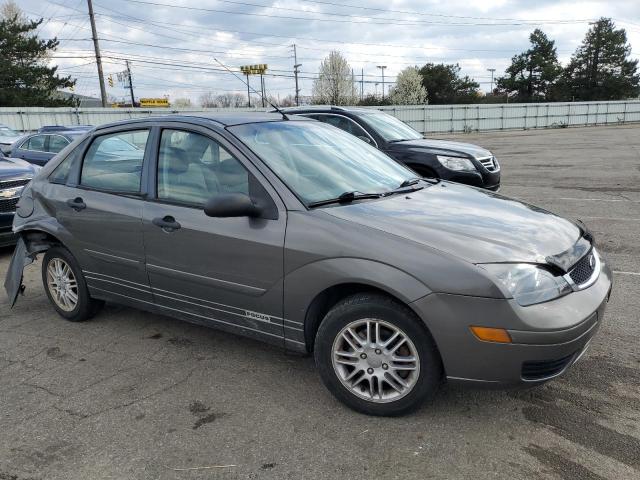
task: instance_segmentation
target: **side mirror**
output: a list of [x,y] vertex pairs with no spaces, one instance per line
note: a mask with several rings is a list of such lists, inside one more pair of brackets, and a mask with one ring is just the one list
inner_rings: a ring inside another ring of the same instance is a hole
[[262,209],[252,201],[250,197],[241,193],[227,193],[217,195],[208,200],[204,207],[204,212],[207,216],[224,218],[229,217],[257,217],[261,215]]
[[360,140],[365,141],[367,143],[371,144],[371,139],[367,136],[361,135],[356,137],[360,139]]

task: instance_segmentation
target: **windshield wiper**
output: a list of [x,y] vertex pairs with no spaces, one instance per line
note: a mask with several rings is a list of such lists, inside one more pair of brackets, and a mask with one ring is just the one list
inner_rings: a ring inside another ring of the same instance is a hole
[[406,180],[401,183],[398,188],[403,188],[415,185],[424,179],[421,177],[414,177]]
[[355,200],[366,199],[374,199],[379,198],[384,195],[380,193],[362,193],[355,191],[348,191],[350,192],[345,192],[335,198],[308,203],[310,204],[306,205],[310,208],[337,203],[349,203]]

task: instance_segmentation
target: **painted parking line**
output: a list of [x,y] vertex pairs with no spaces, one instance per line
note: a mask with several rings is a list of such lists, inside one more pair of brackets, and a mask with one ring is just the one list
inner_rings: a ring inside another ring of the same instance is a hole
[[640,272],[636,272],[620,271],[614,270],[613,272],[614,274],[625,275],[640,276]]

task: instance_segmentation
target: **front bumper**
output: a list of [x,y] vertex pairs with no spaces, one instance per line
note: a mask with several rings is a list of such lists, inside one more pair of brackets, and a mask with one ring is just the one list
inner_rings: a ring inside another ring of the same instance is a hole
[[12,245],[16,243],[17,237],[12,230],[12,226],[14,215],[13,211],[10,213],[0,213],[0,247]]
[[[504,387],[542,383],[563,373],[578,360],[601,325],[611,289],[611,271],[603,261],[601,274],[595,284],[586,289],[546,303],[524,307],[519,306],[515,301],[445,294],[431,294],[411,304],[428,326],[439,349],[448,381],[454,383],[467,383],[491,387]],[[513,343],[498,343],[482,341],[476,338],[468,327],[475,325],[508,329]]]
[[498,191],[500,186],[501,173],[499,169],[497,172],[489,172],[483,169],[483,172],[477,171],[472,172],[466,171],[453,171],[441,165],[435,167],[436,173],[441,179],[455,182],[477,187],[487,189],[494,191]]

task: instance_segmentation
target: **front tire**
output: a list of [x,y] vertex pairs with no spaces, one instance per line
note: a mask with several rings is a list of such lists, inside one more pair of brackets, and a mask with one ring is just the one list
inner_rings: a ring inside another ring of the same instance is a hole
[[91,298],[87,285],[79,265],[70,252],[65,247],[58,246],[50,248],[46,253],[42,265],[42,276],[44,288],[48,298],[58,314],[69,321],[78,322],[87,320],[93,317],[104,305],[103,301]]
[[437,391],[442,379],[441,359],[431,336],[422,322],[408,307],[386,296],[373,293],[365,293],[351,296],[339,302],[327,313],[318,330],[316,337],[314,355],[323,382],[338,399],[356,411],[371,415],[391,416],[404,414],[418,407]]

